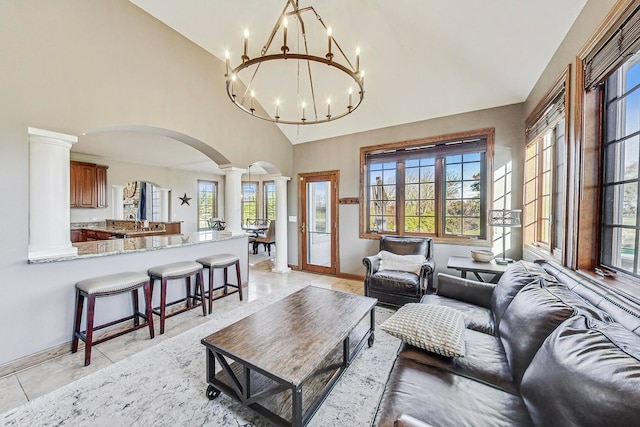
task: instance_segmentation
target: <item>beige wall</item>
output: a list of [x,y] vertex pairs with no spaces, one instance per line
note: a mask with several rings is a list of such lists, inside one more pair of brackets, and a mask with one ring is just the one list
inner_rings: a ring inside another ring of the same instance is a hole
[[[337,169],[340,170],[339,197],[359,197],[359,147],[415,139],[491,127],[495,128],[495,146],[494,171],[508,164],[512,167],[511,194],[511,208],[522,208],[522,176],[524,133],[524,126],[522,104],[517,104],[407,124],[309,143],[294,146],[294,174]],[[364,268],[361,262],[363,257],[376,253],[378,249],[378,240],[359,239],[359,213],[357,205],[339,205],[340,251],[340,268],[342,273],[364,275]],[[471,240],[468,246],[457,246],[442,244],[434,245],[437,271],[446,271],[447,258],[453,254],[468,254],[474,244]],[[297,228],[290,224],[289,260],[298,260],[298,240],[293,238]],[[509,255],[518,259],[521,255],[521,232],[516,230]],[[290,187],[289,209],[290,215],[298,211],[297,193],[294,188]]]
[[224,64],[126,0],[0,1],[0,196],[0,216],[5,224],[0,249],[0,324],[13,326],[0,328],[0,364],[67,342],[71,337],[75,279],[105,274],[99,265],[118,264],[111,260],[33,265],[27,263],[29,228],[28,184],[29,178],[29,152],[27,128],[30,126],[79,136],[83,131],[108,126],[133,125],[159,127],[190,136],[213,147],[228,159],[233,166],[245,168],[253,162],[264,161],[274,165],[286,176],[292,173],[292,146],[275,125],[261,120],[247,120],[246,115],[229,103],[224,87]]

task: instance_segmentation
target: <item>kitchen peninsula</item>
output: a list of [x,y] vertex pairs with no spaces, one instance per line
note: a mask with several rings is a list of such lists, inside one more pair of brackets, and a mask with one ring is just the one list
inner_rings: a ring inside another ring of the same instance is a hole
[[[37,301],[38,305],[47,307],[47,324],[45,329],[34,324],[29,334],[19,335],[4,352],[5,358],[14,362],[4,368],[4,374],[69,352],[75,302],[75,284],[81,280],[121,272],[135,272],[146,274],[151,267],[181,261],[194,261],[200,258],[223,253],[238,256],[240,260],[242,282],[246,283],[248,279],[248,239],[245,233],[232,234],[228,231],[204,231],[190,234],[166,235],[103,240],[73,243],[78,249],[78,255],[64,257],[24,260],[28,265],[22,278],[27,282],[41,284],[43,297]],[[131,304],[129,295],[122,294],[100,300],[101,309],[96,312],[95,324],[105,323],[130,314]],[[166,299],[173,300],[184,297],[184,286],[168,286]],[[153,306],[159,306],[160,293],[157,288],[153,296]],[[215,283],[223,281],[223,272],[219,269],[215,274]],[[55,294],[50,289],[56,289]]]
[[86,258],[150,251],[162,249],[210,243],[221,242],[230,240],[247,238],[244,234],[234,235],[230,232],[220,231],[203,231],[186,235],[178,234],[149,236],[133,237],[128,237],[117,239],[98,240],[72,243],[78,250],[78,254],[73,256],[63,257],[42,258],[30,260],[29,263],[43,263],[65,261]]

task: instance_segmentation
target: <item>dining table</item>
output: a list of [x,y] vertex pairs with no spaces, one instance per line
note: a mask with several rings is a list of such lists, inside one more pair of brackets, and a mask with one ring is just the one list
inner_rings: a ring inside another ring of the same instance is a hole
[[249,224],[251,225],[246,225],[242,226],[242,229],[248,232],[253,234],[253,237],[258,237],[258,235],[262,232],[266,231],[269,227],[269,225],[263,225]]

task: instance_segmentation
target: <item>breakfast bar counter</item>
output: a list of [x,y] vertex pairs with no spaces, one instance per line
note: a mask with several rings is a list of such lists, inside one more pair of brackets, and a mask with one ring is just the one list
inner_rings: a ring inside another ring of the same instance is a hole
[[88,258],[123,254],[135,252],[141,252],[218,242],[237,239],[246,239],[246,235],[242,234],[234,235],[230,232],[222,231],[205,231],[189,234],[179,234],[124,238],[73,243],[73,246],[78,247],[78,254],[75,256],[48,258],[44,258],[29,260],[29,263],[43,263],[65,261]]

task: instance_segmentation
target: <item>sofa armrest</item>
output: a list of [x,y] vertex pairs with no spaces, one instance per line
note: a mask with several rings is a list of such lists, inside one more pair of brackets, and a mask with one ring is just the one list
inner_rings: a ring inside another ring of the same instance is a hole
[[436,294],[466,302],[486,308],[491,308],[491,299],[495,284],[486,283],[460,278],[446,274],[438,273],[438,284]]
[[377,255],[372,255],[374,256],[370,256],[363,258],[363,264],[366,268],[366,271],[365,278],[371,277],[370,276],[379,270],[380,260],[381,258]]
[[421,277],[426,279],[430,273],[432,275],[435,270],[435,262],[433,258],[428,258],[423,262],[421,267],[420,274]]
[[402,414],[394,421],[394,427],[432,427],[431,425],[426,423],[406,414]]

